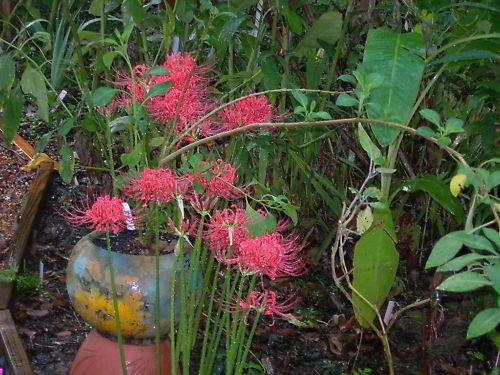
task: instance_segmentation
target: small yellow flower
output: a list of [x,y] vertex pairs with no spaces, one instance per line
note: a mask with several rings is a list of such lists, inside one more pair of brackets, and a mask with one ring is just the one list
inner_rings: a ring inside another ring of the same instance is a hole
[[450,191],[453,196],[457,197],[461,190],[465,188],[467,180],[467,176],[464,174],[457,174],[451,179],[450,184]]

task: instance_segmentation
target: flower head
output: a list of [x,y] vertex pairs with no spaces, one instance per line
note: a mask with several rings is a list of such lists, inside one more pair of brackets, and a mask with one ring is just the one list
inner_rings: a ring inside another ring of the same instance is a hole
[[258,96],[251,96],[236,102],[233,104],[227,107],[222,111],[221,116],[223,131],[226,131],[250,124],[257,123],[269,122],[275,117],[273,108],[265,96],[260,95]]
[[192,184],[192,177],[188,173],[178,178],[171,169],[165,168],[154,169],[146,168],[139,173],[139,178],[130,180],[130,185],[125,187],[125,193],[134,198],[143,201],[145,207],[148,202],[154,201],[163,203],[167,203],[174,199],[188,194]]
[[148,202],[166,203],[171,201],[179,192],[179,184],[172,170],[168,169],[154,169],[146,168],[139,173],[139,178],[135,179],[132,179],[128,185],[124,187],[125,194],[137,200],[143,201],[143,207],[147,207]]
[[272,323],[268,326],[273,326],[275,323],[275,316],[277,316],[289,319],[295,319],[300,318],[289,313],[295,306],[298,300],[292,296],[280,303],[277,302],[276,292],[269,290],[265,290],[261,292],[254,290],[250,292],[246,301],[239,301],[238,305],[240,309],[247,310],[247,313],[245,317],[245,324],[247,319],[249,311],[252,309],[260,312],[261,314],[272,317]]
[[237,249],[240,243],[247,238],[249,232],[245,225],[249,219],[242,208],[234,207],[216,211],[209,221],[206,225],[208,229],[205,231],[204,236],[208,243],[209,247],[216,258],[221,262],[227,264],[231,264],[235,263],[234,254],[228,254],[229,251]]
[[75,207],[74,212],[68,212],[68,214],[63,216],[67,221],[73,225],[82,226],[87,226],[88,228],[98,230],[102,232],[107,232],[111,231],[115,234],[119,233],[127,227],[127,223],[131,220],[124,212],[122,199],[106,195],[97,198],[91,206],[80,209]]
[[[209,170],[202,175],[197,177],[196,179],[204,188],[207,195],[211,197],[218,197],[226,199],[232,199],[242,197],[241,191],[233,185],[236,178],[236,169],[227,163],[223,163],[220,159],[216,162],[211,164],[212,166]],[[206,165],[211,163],[204,162],[200,165]]]
[[299,244],[299,238],[291,236],[285,237],[281,233],[275,232],[257,237],[245,239],[239,245],[237,251],[238,265],[243,271],[251,273],[259,273],[262,275],[266,275],[272,279],[285,276],[297,276],[303,274],[306,268],[305,261],[300,253],[304,247]]
[[166,94],[154,97],[148,100],[146,104],[146,108],[153,118],[161,122],[165,122],[171,119],[176,119],[174,131],[180,134],[190,130],[191,136],[203,135],[204,136],[208,135],[209,131],[205,123],[201,125],[196,129],[189,129],[191,124],[207,113],[213,106],[211,103],[208,86],[208,80],[202,76],[205,74],[204,69],[197,65],[194,59],[188,54],[176,53],[167,56],[164,66],[169,72],[168,74],[154,76],[154,84],[167,81],[171,83],[171,88]]
[[[200,136],[206,136],[211,134],[210,123],[206,121],[195,128],[191,126],[214,107],[213,102],[210,98],[209,81],[204,75],[206,70],[196,64],[195,60],[187,53],[168,54],[163,65],[169,72],[164,74],[149,74],[150,67],[143,65],[138,65],[133,68],[132,73],[118,72],[114,85],[124,90],[105,108],[101,108],[99,112],[114,112],[118,108],[129,108],[134,99],[139,103],[144,103],[146,109],[153,120],[160,123],[165,123],[175,118],[173,131],[179,135],[188,132],[188,136],[183,136],[181,140],[193,140]],[[172,87],[163,95],[153,96],[144,102],[150,89],[156,85],[169,81]]]

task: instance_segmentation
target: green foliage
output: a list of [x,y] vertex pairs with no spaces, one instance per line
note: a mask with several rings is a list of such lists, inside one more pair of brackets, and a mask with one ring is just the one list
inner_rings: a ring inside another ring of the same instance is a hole
[[3,117],[4,115],[3,125],[3,134],[6,144],[10,145],[14,136],[17,132],[22,115],[24,107],[24,103],[22,93],[19,87],[15,87],[11,92],[4,104],[4,110]]
[[2,104],[8,94],[9,93],[15,78],[15,63],[13,59],[7,54],[2,54],[0,57],[0,104]]
[[42,288],[42,284],[38,276],[25,272],[23,272],[15,278],[16,286],[17,290],[27,292],[32,292],[39,293]]
[[441,179],[435,176],[428,175],[424,175],[415,178],[406,180],[398,187],[398,191],[400,190],[411,193],[418,191],[423,191],[428,194],[440,205],[454,216],[459,225],[463,223],[465,216],[463,206],[459,200],[451,194],[446,183]]
[[9,265],[5,268],[0,269],[0,282],[7,283],[14,281],[16,277],[18,271],[18,267],[16,264],[12,264],[10,265]]
[[[375,16],[365,22],[351,1],[267,2],[261,13],[255,0],[225,2],[178,0],[171,9],[169,2],[126,0],[93,0],[89,6],[65,2],[51,7],[37,1],[16,6],[16,13],[4,21],[0,46],[0,105],[3,109],[4,138],[8,145],[17,131],[27,103],[33,102],[37,107],[37,115],[49,128],[45,134],[39,134],[38,152],[52,143],[59,149],[62,178],[69,183],[73,175],[75,131],[87,133],[100,159],[111,171],[120,162],[128,169],[154,164],[148,156],[157,155],[175,142],[148,121],[148,114],[140,107],[110,120],[96,112],[94,108],[107,105],[120,91],[109,87],[117,71],[129,72],[137,64],[149,64],[151,76],[168,73],[158,64],[173,47],[189,52],[210,69],[216,82],[215,93],[229,100],[254,92],[282,88],[288,91],[268,94],[285,121],[319,121],[351,115],[400,123],[415,128],[419,137],[403,136],[402,131],[382,125],[355,124],[353,131],[347,126],[335,129],[322,126],[261,132],[252,137],[234,136],[227,147],[201,147],[178,162],[189,172],[197,168],[204,159],[225,158],[239,166],[239,177],[256,189],[255,202],[247,202],[247,214],[255,220],[248,227],[254,235],[273,230],[277,219],[269,213],[263,218],[253,207],[257,204],[283,213],[324,240],[320,247],[328,250],[344,208],[354,202],[354,213],[368,203],[377,211],[372,226],[355,244],[354,286],[374,308],[353,292],[357,317],[367,326],[386,300],[398,263],[393,245],[396,238],[392,218],[407,206],[393,198],[398,194],[422,192],[430,197],[431,221],[421,206],[411,211],[416,233],[422,227],[429,229],[419,234],[420,249],[439,231],[444,236],[437,242],[425,266],[453,274],[441,284],[440,289],[469,292],[482,286],[495,296],[499,293],[498,248],[498,186],[500,178],[496,156],[498,85],[498,9],[494,1],[464,2],[419,0],[401,4],[403,17],[387,2],[381,2],[375,13],[394,29],[379,27]],[[468,338],[495,331],[498,321],[498,307],[488,306],[471,321]],[[460,166],[455,173],[461,175],[450,194],[446,181],[454,176],[455,165],[448,152],[453,151],[476,167]],[[169,92],[169,82],[149,88],[148,98]],[[444,224],[438,207],[450,213],[454,219]],[[410,169],[403,169],[398,156],[407,155]],[[57,90],[68,89],[68,98],[60,103]],[[363,188],[359,188],[373,167],[374,174]],[[15,31],[13,40],[4,40],[8,30]],[[446,234],[461,224],[466,228]],[[333,97],[332,90],[346,91]],[[424,137],[440,143],[436,147]]]
[[333,45],[340,37],[342,21],[342,15],[339,13],[334,11],[322,14],[307,32],[294,52],[299,56],[303,56],[308,49],[322,47],[324,43],[328,45]]
[[[0,282],[8,283],[12,282],[16,282],[16,290],[24,292],[35,292],[37,293],[41,291],[42,285],[40,280],[38,276],[28,273],[25,269],[22,273],[18,274],[20,268],[15,264],[9,264],[6,268],[0,269]],[[26,268],[24,265],[24,269]]]
[[[385,28],[379,28],[368,33],[363,60],[363,67],[368,78],[373,72],[381,77],[381,84],[373,88],[368,102],[366,105],[368,118],[390,121],[402,124],[406,124],[411,114],[411,110],[416,100],[424,68],[425,49],[422,35],[416,32],[401,34]],[[392,143],[397,138],[399,130],[379,125],[372,125],[373,132],[381,145],[386,146]]]
[[399,261],[399,255],[396,250],[394,240],[392,234],[394,231],[390,211],[386,210],[376,210],[372,227],[362,235],[355,245],[353,264],[353,286],[352,299],[355,306],[355,312],[358,322],[364,327],[368,328],[373,321],[377,312],[385,301],[394,282]]
[[315,111],[317,103],[314,99],[310,102],[306,95],[299,91],[292,91],[292,96],[298,101],[299,105],[295,107],[294,112],[298,116],[302,117],[303,121],[310,122],[308,121],[327,120],[332,119],[331,115],[324,111]]
[[449,135],[456,133],[464,133],[463,121],[459,119],[455,118],[450,118],[442,125],[441,120],[439,114],[433,110],[429,109],[424,109],[419,112],[424,118],[432,123],[436,126],[437,130],[436,132],[430,128],[425,126],[417,128],[417,133],[422,136],[427,137],[432,137],[437,139],[439,143],[446,146],[450,145],[452,141]]
[[[467,334],[468,339],[476,337],[494,331],[500,320],[500,301],[498,297],[500,293],[500,235],[498,231],[488,227],[495,221],[483,223],[482,219],[477,227],[471,228],[473,217],[477,209],[489,208],[493,211],[497,210],[498,198],[491,195],[491,191],[500,184],[497,176],[497,169],[489,170],[482,168],[469,168],[463,167],[459,169],[466,176],[474,190],[474,198],[466,223],[466,229],[452,232],[439,239],[435,244],[425,266],[427,268],[437,267],[438,272],[454,272],[454,274],[444,280],[437,288],[444,291],[455,292],[470,292],[483,287],[491,287],[497,304],[495,308],[488,307],[477,314],[470,324]],[[461,253],[464,248],[470,249],[465,254]]]

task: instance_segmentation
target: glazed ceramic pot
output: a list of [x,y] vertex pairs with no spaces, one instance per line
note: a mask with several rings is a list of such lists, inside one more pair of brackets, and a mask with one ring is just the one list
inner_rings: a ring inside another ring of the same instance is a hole
[[[95,240],[100,236],[100,232],[92,232],[80,240],[73,249],[67,268],[67,288],[70,299],[75,310],[90,325],[101,333],[116,336],[116,326],[111,288],[107,249],[96,245]],[[137,339],[154,338],[156,329],[155,320],[155,257],[144,255],[131,255],[112,252],[112,257],[117,295],[118,308],[121,326],[122,336],[126,339]],[[170,304],[172,273],[176,256],[172,253],[160,256],[160,334],[164,336],[168,332],[170,319],[175,318],[170,315]],[[176,316],[180,310],[180,301],[175,301],[175,308]],[[176,285],[176,296],[180,295],[179,287]],[[199,286],[202,282],[192,283]]]

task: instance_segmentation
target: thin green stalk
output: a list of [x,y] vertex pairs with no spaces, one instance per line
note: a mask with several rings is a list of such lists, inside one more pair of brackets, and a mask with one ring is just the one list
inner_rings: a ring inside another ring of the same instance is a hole
[[235,308],[228,320],[228,329],[226,332],[227,343],[230,345],[226,347],[226,374],[233,374],[236,363],[237,356],[239,349],[242,344],[240,341],[240,329],[241,325],[245,326],[244,322],[240,317],[241,312],[240,303],[244,288],[246,279],[245,275],[241,275],[241,278],[237,290],[237,295],[235,299]]
[[177,265],[180,266],[180,275],[179,280],[180,288],[180,312],[178,332],[179,336],[177,341],[182,343],[178,347],[182,352],[182,370],[185,374],[189,374],[190,361],[190,353],[191,349],[190,344],[190,339],[188,323],[188,313],[187,309],[193,309],[190,305],[191,301],[188,301],[188,289],[187,291],[188,284],[186,281],[185,256],[184,249],[184,239],[181,235],[178,240],[179,253],[177,255],[178,261]]
[[[288,32],[288,28],[283,24],[282,31],[282,45],[281,47],[285,54],[285,62],[284,66],[289,67],[290,54],[288,53],[289,43],[288,37],[289,33]],[[280,113],[284,113],[286,105],[286,97],[285,92],[282,92],[280,96],[279,103],[279,109]],[[288,70],[281,76],[281,83],[280,85],[282,89],[290,87],[287,77]]]
[[[211,342],[208,362],[209,368],[213,368],[218,350],[218,348],[222,335],[230,317],[230,312],[228,306],[224,306],[220,304],[218,308],[222,310],[222,317],[219,324],[216,328],[215,335],[215,339]],[[229,266],[226,269],[224,280],[224,287],[222,291],[221,295],[223,299],[221,302],[223,305],[224,303],[231,304],[231,296],[234,296],[234,293],[239,280],[240,274],[236,272],[236,276],[234,278],[233,283],[231,283],[231,270]],[[227,331],[226,329],[226,337],[227,339]],[[226,339],[226,347],[228,346]]]
[[[155,246],[155,307],[154,311],[155,317],[155,352],[156,374],[161,375],[161,316],[160,293],[160,262],[159,239],[160,234],[159,227],[159,220],[154,220]],[[154,204],[153,213],[152,217],[157,218],[159,214],[158,204]]]
[[252,327],[248,336],[246,344],[244,346],[244,350],[243,354],[241,358],[238,362],[238,366],[236,370],[236,375],[240,375],[243,374],[243,370],[245,369],[245,365],[247,361],[248,355],[249,354],[254,335],[260,319],[262,312],[259,310],[256,315],[253,322]]
[[[188,285],[189,301],[190,305],[188,321],[188,327],[191,331],[189,335],[189,350],[191,351],[194,345],[201,315],[201,309],[197,306],[203,306],[204,298],[206,290],[204,287],[204,283],[202,281],[202,289],[201,294],[198,294],[199,284],[198,286],[199,281],[198,277],[200,272],[200,267],[203,258],[204,252],[202,249],[202,234],[204,227],[205,214],[201,216],[196,239],[191,256],[191,262],[188,274]],[[198,311],[200,311],[200,315],[198,315]]]
[[114,270],[112,258],[111,245],[110,235],[109,230],[106,234],[107,256],[110,275],[110,280],[112,296],[116,329],[117,339],[119,347],[120,361],[123,375],[127,375],[127,368],[125,358],[123,343],[123,339],[121,329],[121,323],[120,321],[118,304]]
[[[328,70],[325,86],[328,90],[331,87],[336,77],[336,68],[339,60],[341,56],[344,51],[344,45],[345,39],[350,21],[350,17],[353,9],[354,0],[348,0],[347,7],[344,18],[342,24],[341,32],[339,38],[337,42],[337,47],[335,53]],[[328,97],[326,95],[322,95],[320,104],[319,109],[321,112],[325,108],[327,101]]]
[[177,260],[177,256],[175,258],[172,271],[171,282],[169,314],[170,318],[170,330],[169,334],[171,346],[171,374],[177,374],[177,364],[178,356],[176,355],[177,351],[177,346],[175,324],[175,306],[176,290],[176,286]]
[[[207,318],[205,323],[205,327],[201,352],[200,369],[206,369],[208,372],[210,368],[206,362],[207,360],[207,346],[210,334],[210,332],[214,333],[214,330],[210,331],[211,324],[211,320],[215,297],[215,293],[217,289],[218,275],[220,269],[221,263],[217,261],[217,265],[212,274],[213,278],[211,286],[211,291],[208,302],[207,313]],[[220,306],[215,316],[214,321],[214,326],[218,328],[221,312]],[[211,257],[212,265],[215,258]],[[209,285],[208,280],[207,281],[207,285]]]
[[[405,133],[401,132],[395,141],[391,143],[388,147],[386,159],[384,163],[384,167],[389,169],[393,169],[396,163],[398,155],[398,151],[404,134]],[[390,191],[392,179],[392,173],[381,173],[381,193],[384,200],[387,201],[389,200]]]
[[[261,312],[259,309],[255,318],[250,332],[245,344],[244,340],[245,334],[247,330],[247,325],[246,318],[240,319],[239,323],[238,336],[237,342],[239,343],[238,353],[236,357],[236,364],[237,364],[235,374],[241,374],[245,366],[247,357],[249,352],[255,330],[259,322]],[[257,274],[255,274],[251,277],[248,290],[247,295],[254,290],[257,278]]]
[[[194,319],[194,325],[191,339],[194,344],[202,316],[204,310],[206,306],[205,296],[207,295],[209,286],[211,285],[209,275],[214,272],[218,272],[218,267],[216,271],[213,270],[213,267],[215,259],[214,257],[209,257],[207,262],[203,261],[201,263],[205,265],[204,269],[202,270],[203,278],[203,287],[200,296],[198,304],[196,307],[196,311]],[[203,251],[203,255],[201,259],[205,260],[207,251],[204,247]],[[213,296],[211,296],[208,302],[211,306],[213,303]]]
[[[78,66],[77,71],[81,77],[83,82],[86,83],[88,82],[88,77],[87,72],[85,69],[86,64],[83,57],[83,53],[81,47],[81,43],[77,27],[71,14],[66,0],[62,0],[61,2],[63,13],[70,27],[71,33],[75,44],[75,48],[77,56],[77,60]],[[84,92],[83,93],[84,97],[90,95],[88,85],[85,84],[83,87]]]

